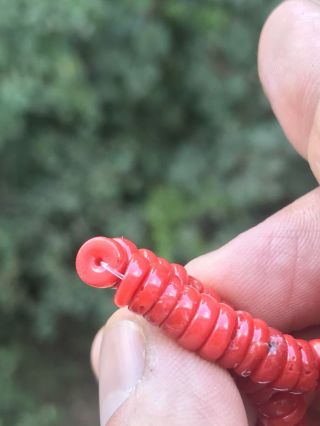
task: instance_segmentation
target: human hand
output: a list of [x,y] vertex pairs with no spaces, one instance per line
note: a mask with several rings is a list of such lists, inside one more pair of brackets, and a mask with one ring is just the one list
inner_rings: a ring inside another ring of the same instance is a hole
[[[230,375],[215,364],[211,364],[186,351],[167,338],[158,330],[123,308],[112,316],[105,327],[96,336],[92,349],[92,362],[95,373],[99,377],[101,425],[116,426],[128,425],[213,426],[217,425],[232,426],[254,425],[256,421],[254,412],[242,399]],[[207,286],[213,286],[222,297],[238,309],[248,310],[253,316],[265,319],[269,325],[291,333],[298,329],[301,336],[311,338],[320,336],[320,294],[319,290],[320,266],[318,255],[320,248],[320,189],[317,188],[257,226],[242,234],[220,249],[193,260],[186,266],[189,274],[197,277]],[[276,115],[288,138],[298,152],[308,160],[315,176],[320,180],[320,3],[309,0],[288,0],[280,5],[267,21],[262,33],[259,49],[259,69],[262,83]],[[320,424],[320,413],[313,412],[316,424]]]

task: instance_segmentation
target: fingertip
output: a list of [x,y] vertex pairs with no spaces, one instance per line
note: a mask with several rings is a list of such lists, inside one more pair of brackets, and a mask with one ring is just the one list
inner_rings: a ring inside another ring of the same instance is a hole
[[107,324],[104,328],[103,336],[100,353],[99,372],[100,421],[103,426],[108,423],[113,416],[122,406],[129,397],[134,393],[136,388],[144,373],[145,365],[146,339],[142,328],[135,322],[127,319],[123,319],[111,325]]
[[[234,382],[227,371],[215,365],[203,360],[194,353],[184,350],[174,341],[166,337],[160,329],[150,325],[143,319],[133,314],[126,309],[119,309],[108,321],[106,326],[98,332],[92,346],[92,365],[97,375],[100,363],[99,379],[100,395],[101,424],[115,425],[126,424],[126,419],[130,418],[134,424],[144,425],[151,423],[158,424],[159,419],[166,418],[170,419],[170,424],[187,426],[196,424],[200,426],[208,425],[208,418],[214,424],[235,425],[247,426],[247,419],[242,400]],[[128,338],[128,326],[130,322],[130,330],[138,328],[142,330],[146,347],[144,366],[137,369],[143,373],[140,379],[133,374],[134,367],[131,361],[135,352],[132,338]],[[125,393],[124,386],[125,378],[138,379],[136,386],[131,381]],[[118,387],[120,382],[121,389],[110,391],[112,383]],[[118,361],[121,369],[114,367]],[[99,362],[100,352],[103,363]],[[125,332],[121,324],[126,324]],[[121,338],[121,329],[125,339]],[[118,379],[114,380],[115,372]],[[122,400],[119,404],[119,394]]]
[[318,182],[320,183],[320,102],[319,102],[315,115],[309,138],[308,153],[308,160],[310,164],[311,169]]
[[305,327],[319,323],[319,285],[320,269],[318,259],[320,244],[319,222],[320,190],[317,188],[253,228],[241,234],[224,246],[217,250],[192,260],[186,267],[189,273],[199,279],[208,287],[213,286],[223,298],[238,309],[248,311],[252,315],[263,319],[271,326],[285,330],[301,329]]
[[90,360],[93,372],[98,381],[99,375],[99,369],[101,346],[105,329],[105,328],[114,325],[123,320],[130,320],[138,323],[142,322],[140,318],[125,308],[119,309],[111,315],[108,319],[106,323],[96,334],[94,338],[91,346],[90,355]]
[[286,135],[295,148],[302,156],[307,157],[309,137],[320,93],[320,3],[307,0],[287,0],[282,3],[271,13],[264,26],[260,38],[258,56],[258,66],[260,78],[266,94],[270,101],[273,110],[283,128]]
[[99,369],[100,353],[101,345],[103,337],[103,333],[104,327],[102,327],[97,333],[94,338],[91,348],[90,354],[90,358],[92,369],[96,378],[97,380],[99,376]]

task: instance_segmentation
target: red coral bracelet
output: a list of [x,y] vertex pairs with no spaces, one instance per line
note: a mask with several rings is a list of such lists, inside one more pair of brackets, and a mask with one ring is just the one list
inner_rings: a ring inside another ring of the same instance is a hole
[[320,339],[309,341],[295,338],[270,327],[262,320],[253,318],[249,313],[235,310],[225,302],[221,302],[219,295],[212,289],[205,288],[199,280],[188,275],[184,267],[177,264],[172,264],[147,249],[138,249],[135,244],[124,238],[114,238],[96,237],[84,243],[77,254],[76,267],[79,276],[86,284],[100,288],[112,287],[116,289],[114,300],[118,307],[128,306],[130,310],[145,317],[150,323],[157,325],[169,336],[176,340],[178,344],[207,360],[216,362],[221,366],[231,371],[241,391],[247,394],[258,410],[260,426],[307,426],[305,395],[319,388],[320,352]]

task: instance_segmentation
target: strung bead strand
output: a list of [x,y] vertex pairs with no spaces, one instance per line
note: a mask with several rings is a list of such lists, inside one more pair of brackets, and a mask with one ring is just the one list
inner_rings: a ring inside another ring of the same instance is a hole
[[172,264],[147,249],[138,249],[135,244],[124,238],[114,238],[96,237],[86,242],[80,249],[77,256],[76,265],[79,276],[86,283],[98,288],[112,287],[116,289],[114,301],[118,307],[128,306],[130,310],[142,316],[151,323],[160,327],[165,334],[176,340],[179,345],[196,353],[207,361],[214,362],[231,371],[241,391],[247,394],[258,410],[260,426],[280,426],[284,425],[297,426],[307,425],[305,394],[316,390],[319,386],[320,354],[320,339],[309,341],[295,338],[270,327],[262,320],[254,318],[247,312],[234,310],[231,306],[221,300],[215,290],[205,288],[199,280],[188,275],[184,267],[177,264]]

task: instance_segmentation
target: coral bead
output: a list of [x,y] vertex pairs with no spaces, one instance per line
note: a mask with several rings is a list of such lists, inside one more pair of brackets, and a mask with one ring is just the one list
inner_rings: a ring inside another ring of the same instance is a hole
[[229,344],[223,356],[219,361],[219,365],[225,368],[234,368],[238,366],[243,360],[245,355],[247,351],[253,335],[254,328],[254,324],[251,315],[246,312],[239,311],[235,313],[237,317],[236,320],[237,321],[236,328],[234,335]]
[[127,258],[130,259],[133,254],[134,253],[138,250],[136,245],[134,243],[127,239],[123,237],[118,237],[120,238],[113,238],[113,240],[120,244],[125,250],[127,255]]
[[189,277],[186,270],[182,265],[173,263],[174,264],[171,264],[173,272],[181,281],[184,285],[188,283]]
[[169,281],[164,291],[161,295],[158,300],[151,309],[145,316],[146,319],[153,324],[160,325],[164,322],[171,312],[176,305],[179,298],[184,288],[180,281],[176,276],[172,276]]
[[200,293],[202,293],[204,291],[204,287],[202,283],[198,280],[195,278],[191,276],[189,276],[188,285],[194,288]]
[[287,347],[286,342],[282,334],[278,331],[274,329],[270,328],[269,331],[269,335],[268,350],[266,356],[256,369],[255,369],[251,375],[251,380],[261,383],[269,383],[276,379],[280,375],[283,368],[284,368],[287,357]]
[[230,341],[234,328],[236,324],[236,315],[233,309],[226,304],[220,303],[219,307],[219,311],[217,319],[212,331],[205,343],[199,350],[198,352],[201,357],[210,361],[214,361],[218,359],[222,356],[226,349]]
[[278,393],[272,397],[265,406],[260,406],[259,408],[261,415],[260,419],[263,426],[298,426],[299,424],[304,418],[306,410],[306,403],[304,398],[302,395],[284,394]]
[[114,298],[115,304],[119,307],[123,307],[129,305],[135,293],[138,289],[141,283],[142,279],[146,276],[150,269],[150,264],[138,251],[132,255],[123,279],[120,284],[117,290]]
[[123,272],[127,266],[128,258],[125,249],[116,241],[112,239],[103,237],[96,237],[89,240],[83,244],[78,253],[76,259],[76,269],[79,276],[85,283],[91,286],[100,288],[111,287],[115,285],[120,279],[102,266],[101,261],[105,262],[112,268],[118,272]]
[[151,264],[152,263],[158,263],[158,259],[156,255],[151,251],[147,249],[141,248],[143,249],[139,249],[139,253]]
[[246,377],[250,376],[254,370],[260,363],[266,355],[268,350],[269,334],[269,329],[267,325],[264,321],[258,319],[254,319],[254,329],[252,339],[250,343],[246,354],[242,362],[236,367],[234,371],[241,376]]
[[316,389],[319,375],[319,370],[317,367],[317,361],[314,353],[309,343],[301,339],[297,339],[296,341],[300,349],[302,360],[302,365],[301,374],[298,382],[294,390],[298,392],[308,392],[312,391]]
[[151,268],[148,274],[143,281],[143,283],[138,289],[134,295],[133,299],[129,305],[129,309],[138,314],[143,315],[147,313],[152,307],[156,302],[168,283],[169,278],[169,274],[167,269],[159,263],[154,263],[156,264],[151,264]]
[[196,290],[191,287],[186,286],[183,290],[176,304],[171,312],[164,322],[162,323],[161,328],[170,336],[174,338],[179,338],[183,333],[187,327],[194,315],[200,302],[200,295]]
[[296,341],[292,336],[288,335],[284,335],[287,345],[287,360],[285,366],[282,371],[280,375],[272,384],[275,389],[288,390],[293,389],[299,379],[302,369],[302,361],[301,352],[299,347]]
[[212,328],[215,323],[219,313],[219,304],[211,296],[206,294],[201,295],[200,303],[191,321],[181,337],[180,337],[178,341],[181,346],[187,349],[195,351],[201,347],[204,343],[208,337]]

